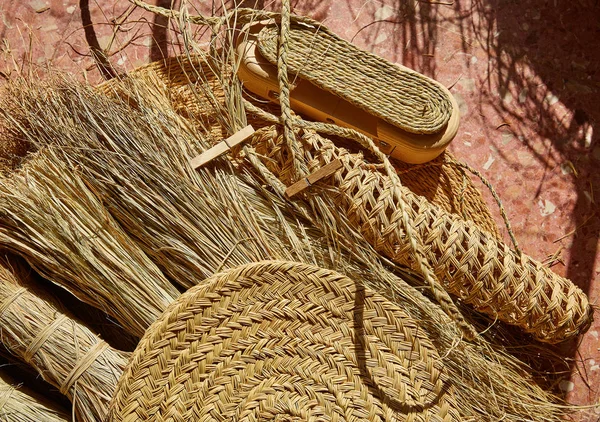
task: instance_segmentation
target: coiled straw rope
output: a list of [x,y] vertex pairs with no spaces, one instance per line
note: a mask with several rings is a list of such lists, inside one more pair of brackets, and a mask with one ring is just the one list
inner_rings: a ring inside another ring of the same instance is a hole
[[181,296],[148,331],[138,346],[120,382],[111,405],[110,421],[146,421],[227,419],[260,420],[334,420],[460,421],[452,385],[435,348],[417,324],[395,305],[358,283],[338,273],[306,264],[278,261],[267,261],[242,266],[214,276]]
[[276,25],[267,26],[261,30],[258,36],[258,46],[263,57],[276,65],[278,54],[278,34],[287,31],[289,35],[285,43],[289,51],[287,57],[288,71],[339,97],[405,131],[420,134],[433,134],[443,131],[450,118],[453,105],[442,89],[428,78],[416,72],[406,70],[390,63],[383,58],[357,48],[340,38],[323,25],[315,26],[296,23],[288,27],[281,25],[281,32]]

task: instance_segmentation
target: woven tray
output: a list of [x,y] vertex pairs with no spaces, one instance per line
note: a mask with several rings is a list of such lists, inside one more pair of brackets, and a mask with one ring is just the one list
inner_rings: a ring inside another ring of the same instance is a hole
[[339,273],[304,264],[276,261],[267,261],[247,265],[216,275],[182,295],[145,334],[120,380],[111,405],[109,421],[276,420],[459,421],[460,417],[451,382],[445,374],[443,361],[422,329],[399,308],[384,298]]

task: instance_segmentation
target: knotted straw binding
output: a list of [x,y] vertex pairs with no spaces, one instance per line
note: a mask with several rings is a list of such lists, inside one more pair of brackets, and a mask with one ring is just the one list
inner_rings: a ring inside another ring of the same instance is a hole
[[[289,51],[287,59],[288,71],[339,97],[405,131],[418,134],[433,134],[442,131],[448,122],[452,113],[452,104],[446,93],[436,84],[424,75],[392,64],[380,57],[359,49],[336,35],[320,24],[309,24],[300,17],[292,17],[288,41]],[[261,54],[272,64],[277,64],[279,27],[273,24],[262,29],[258,37],[258,46]]]
[[455,399],[441,359],[423,330],[399,308],[381,296],[339,273],[304,264],[278,261],[266,261],[242,266],[214,276],[181,296],[145,334],[119,383],[111,404],[110,421],[225,420],[336,420],[460,421]]
[[[506,245],[481,230],[474,225],[440,209],[401,185],[401,192],[412,231],[421,241],[421,251],[446,290],[491,317],[520,327],[543,342],[557,343],[577,335],[588,328],[592,317],[592,309],[585,294],[569,280],[559,276],[528,256],[520,256]],[[339,212],[345,214],[377,251],[399,263],[419,270],[401,219],[399,207],[391,193],[394,183],[388,176],[364,161],[360,154],[350,154],[347,150],[337,147],[329,140],[311,131],[306,131],[299,140],[305,161],[311,172],[338,158],[345,164],[342,170],[322,185],[328,195],[339,192],[335,199]],[[295,182],[292,160],[282,138],[275,128],[259,130],[254,139],[257,153],[263,157],[268,168],[288,186]]]

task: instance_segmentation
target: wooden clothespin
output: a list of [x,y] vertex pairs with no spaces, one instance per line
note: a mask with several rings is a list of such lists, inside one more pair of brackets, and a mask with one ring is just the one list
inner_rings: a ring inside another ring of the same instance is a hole
[[220,142],[196,157],[192,159],[191,164],[194,169],[197,169],[205,165],[216,158],[225,153],[235,146],[241,143],[251,136],[255,131],[251,125],[248,125],[228,138]]
[[320,180],[333,174],[338,170],[344,166],[339,158],[329,163],[310,175],[298,181],[286,189],[285,195],[290,198],[299,193],[305,189],[311,186]]

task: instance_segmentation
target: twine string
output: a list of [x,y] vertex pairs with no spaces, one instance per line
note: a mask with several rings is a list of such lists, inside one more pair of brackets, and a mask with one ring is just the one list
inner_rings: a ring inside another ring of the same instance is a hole
[[85,372],[110,346],[104,341],[99,341],[98,343],[94,344],[74,366],[61,384],[59,390],[63,395],[67,395],[67,394],[73,385]]
[[42,329],[35,338],[30,344],[23,355],[24,362],[30,363],[33,357],[58,328],[62,324],[69,318],[66,315],[62,314],[57,318],[53,322]]
[[3,315],[13,302],[17,300],[21,295],[27,291],[27,289],[23,287],[21,287],[16,290],[9,296],[0,304],[0,317]]

